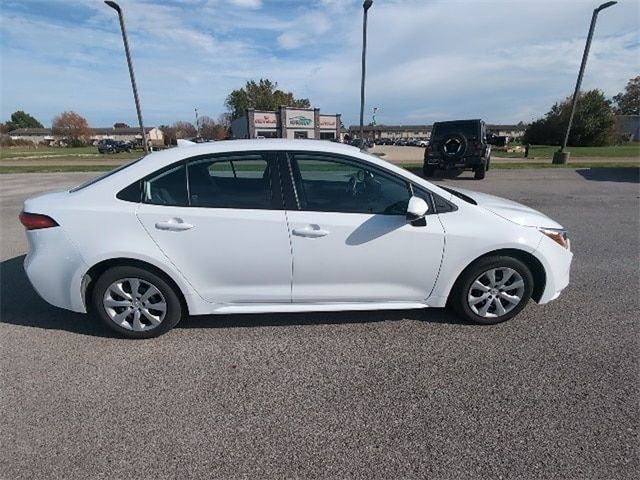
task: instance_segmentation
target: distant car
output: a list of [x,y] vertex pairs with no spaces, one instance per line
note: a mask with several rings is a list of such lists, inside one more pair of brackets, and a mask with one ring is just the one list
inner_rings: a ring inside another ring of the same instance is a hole
[[417,146],[423,147],[427,147],[429,145],[429,141],[427,140],[421,139],[417,141]]
[[127,152],[131,151],[131,145],[126,142],[107,139],[99,141],[97,146],[99,154],[114,153]]
[[397,166],[355,148],[325,141],[276,139],[223,141],[175,148],[151,154],[68,191],[50,193],[26,200],[20,217],[30,243],[25,262],[26,273],[38,293],[50,304],[76,312],[90,313],[121,334],[135,338],[150,338],[168,331],[187,315],[397,309],[453,306],[464,319],[487,325],[504,321],[518,314],[531,298],[542,304],[554,300],[568,284],[572,255],[566,230],[547,216],[521,204],[486,194],[437,186]]
[[434,123],[432,130],[429,144],[425,151],[423,169],[425,177],[432,177],[437,169],[473,169],[475,179],[479,180],[485,178],[485,172],[489,170],[490,162],[491,145],[487,142],[485,122],[479,119],[439,122]]

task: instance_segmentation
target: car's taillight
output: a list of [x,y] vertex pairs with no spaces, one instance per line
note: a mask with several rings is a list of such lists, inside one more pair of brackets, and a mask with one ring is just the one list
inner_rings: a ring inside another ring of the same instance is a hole
[[55,227],[60,226],[57,222],[50,217],[45,215],[25,212],[24,211],[20,213],[19,218],[20,222],[24,225],[27,230],[34,230]]

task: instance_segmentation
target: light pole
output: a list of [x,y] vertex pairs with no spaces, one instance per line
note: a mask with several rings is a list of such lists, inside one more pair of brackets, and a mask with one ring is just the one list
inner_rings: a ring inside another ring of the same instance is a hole
[[197,135],[195,136],[200,136],[199,126],[198,111],[198,107],[194,108],[195,114],[196,125]]
[[367,15],[368,9],[373,5],[373,0],[365,0],[363,4],[364,15],[363,16],[363,36],[362,59],[361,89],[360,108],[360,138],[363,145],[364,141],[364,109],[365,87],[366,61],[366,52],[367,30]]
[[138,119],[142,137],[142,141],[145,155],[149,153],[146,136],[143,124],[142,114],[138,95],[132,62],[128,42],[124,20],[122,9],[115,1],[105,0],[105,4],[115,10],[118,14],[123,40],[130,76]]
[[564,139],[559,151],[554,153],[553,162],[555,164],[566,164],[569,156],[569,152],[565,152],[575,112],[577,101],[588,56],[593,35],[598,15],[600,11],[617,4],[617,1],[609,1],[598,6],[593,12],[588,35],[576,84],[573,96],[569,119]]

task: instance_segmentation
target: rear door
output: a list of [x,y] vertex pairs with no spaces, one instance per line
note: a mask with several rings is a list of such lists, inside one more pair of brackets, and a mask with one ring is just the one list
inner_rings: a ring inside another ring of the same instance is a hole
[[409,184],[401,177],[374,167],[356,158],[319,152],[290,152],[284,155],[284,162],[290,170],[289,185],[294,187],[294,205],[287,213],[293,253],[293,282],[292,299],[294,303],[339,302],[421,301],[428,297],[436,281],[444,249],[444,231],[436,215],[430,216],[423,226],[414,226],[406,222],[406,209],[411,193]]
[[194,158],[154,174],[144,182],[144,202],[138,210],[138,216],[148,233],[172,262],[205,300],[216,303],[291,302],[291,253],[287,226],[274,154],[265,152],[244,152],[240,153],[212,155]]

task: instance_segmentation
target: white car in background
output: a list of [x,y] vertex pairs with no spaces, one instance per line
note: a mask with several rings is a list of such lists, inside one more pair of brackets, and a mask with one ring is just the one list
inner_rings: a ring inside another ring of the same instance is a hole
[[20,219],[26,228],[30,249],[25,261],[26,272],[37,292],[52,305],[77,312],[89,312],[123,335],[135,338],[149,338],[167,332],[186,315],[425,308],[451,306],[468,321],[489,324],[507,320],[523,309],[531,297],[540,304],[554,300],[568,284],[572,254],[564,227],[542,214],[520,204],[488,195],[440,187],[356,148],[331,142],[284,140],[235,140],[181,147],[151,154],[68,191],[47,194],[26,200]]

